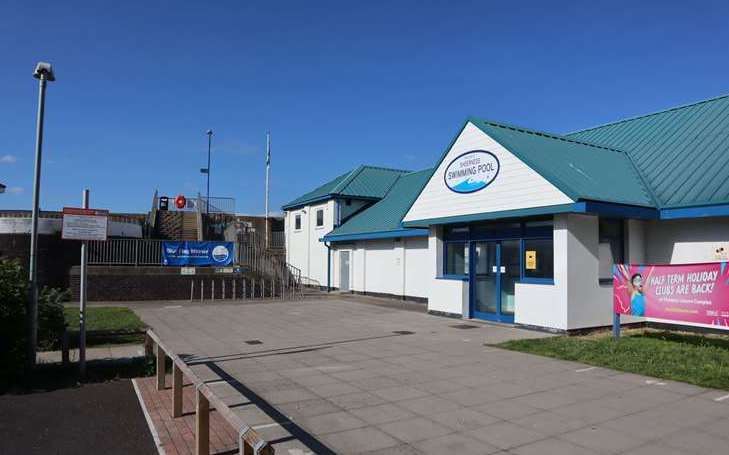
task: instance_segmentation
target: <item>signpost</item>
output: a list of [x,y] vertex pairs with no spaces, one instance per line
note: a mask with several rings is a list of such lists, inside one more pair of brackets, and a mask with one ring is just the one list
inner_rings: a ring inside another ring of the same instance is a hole
[[89,189],[84,189],[83,194],[83,208],[77,208],[63,207],[62,239],[82,240],[81,251],[79,303],[80,307],[79,320],[79,369],[81,378],[85,376],[86,366],[86,358],[85,354],[86,340],[85,316],[87,293],[87,240],[107,240],[108,224],[108,210],[89,209]]

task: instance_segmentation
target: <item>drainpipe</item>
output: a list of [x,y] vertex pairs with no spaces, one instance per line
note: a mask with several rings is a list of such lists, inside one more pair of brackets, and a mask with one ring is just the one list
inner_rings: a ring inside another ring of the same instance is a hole
[[331,292],[331,248],[330,243],[329,243],[325,241],[324,243],[327,248],[327,293]]

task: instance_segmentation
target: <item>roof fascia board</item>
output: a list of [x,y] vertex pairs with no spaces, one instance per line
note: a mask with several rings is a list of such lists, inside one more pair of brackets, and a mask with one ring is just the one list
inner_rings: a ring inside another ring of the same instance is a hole
[[428,229],[401,229],[397,230],[365,233],[333,235],[326,235],[319,240],[323,242],[339,242],[357,240],[366,240],[381,239],[401,237],[422,237],[430,235]]
[[494,212],[489,212],[474,214],[434,218],[408,221],[402,224],[406,227],[423,227],[431,225],[437,225],[457,223],[464,223],[476,221],[491,220],[505,218],[512,218],[547,214],[568,213],[574,211],[574,203],[568,203],[549,206],[518,209]]
[[[418,220],[413,220],[402,224],[407,227],[423,227],[431,225],[436,225],[460,223],[522,217],[551,214],[568,213],[599,215],[620,218],[643,219],[659,219],[659,211],[653,208],[620,204],[614,204],[596,201],[579,201],[574,203],[562,204],[557,205],[474,214]],[[727,205],[727,214],[729,214],[729,205]]]
[[665,220],[677,219],[694,218],[729,216],[729,204],[723,204],[721,205],[700,206],[676,208],[668,208],[660,210],[660,219]]
[[574,204],[574,213],[581,213],[599,215],[618,218],[643,219],[647,220],[659,218],[659,211],[654,208],[621,204],[615,204],[598,201],[580,201]]

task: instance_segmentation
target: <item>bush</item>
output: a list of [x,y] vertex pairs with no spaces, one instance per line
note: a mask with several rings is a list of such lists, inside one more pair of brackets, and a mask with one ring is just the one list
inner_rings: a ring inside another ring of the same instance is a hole
[[[26,358],[27,318],[27,291],[28,281],[26,273],[17,260],[0,260],[0,390],[6,385],[18,380],[22,375]],[[69,292],[53,288],[43,288],[40,293],[38,307],[38,350],[59,348],[59,341],[65,326],[65,322],[62,302],[68,299]]]
[[5,382],[14,380],[22,373],[25,357],[27,278],[19,262],[15,260],[0,260],[0,386]]
[[70,295],[68,290],[63,291],[59,289],[44,287],[40,293],[38,307],[38,350],[46,350],[59,349],[60,345],[59,341],[63,333],[65,326],[65,321],[64,310],[62,302],[67,301]]

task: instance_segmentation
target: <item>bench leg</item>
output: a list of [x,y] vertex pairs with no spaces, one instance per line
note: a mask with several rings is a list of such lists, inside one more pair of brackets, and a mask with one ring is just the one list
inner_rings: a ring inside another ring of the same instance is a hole
[[209,402],[199,389],[196,392],[196,455],[209,455]]
[[172,379],[173,395],[173,417],[177,418],[182,416],[183,408],[183,401],[182,397],[183,389],[183,381],[182,372],[175,362],[173,365],[173,375]]
[[164,390],[165,386],[165,366],[166,356],[164,351],[158,344],[156,347],[156,368],[157,390],[159,391]]

